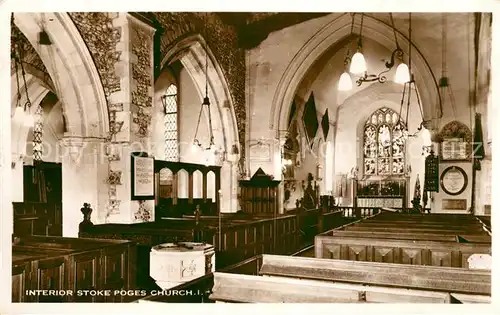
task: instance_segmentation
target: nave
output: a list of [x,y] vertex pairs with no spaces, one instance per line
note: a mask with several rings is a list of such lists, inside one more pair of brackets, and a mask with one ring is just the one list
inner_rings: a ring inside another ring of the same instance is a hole
[[11,167],[8,173],[12,221],[5,230],[12,235],[12,303],[238,303],[438,303],[445,304],[492,303],[492,178],[494,129],[491,90],[492,12],[376,12],[287,13],[273,12],[13,12],[11,18]]

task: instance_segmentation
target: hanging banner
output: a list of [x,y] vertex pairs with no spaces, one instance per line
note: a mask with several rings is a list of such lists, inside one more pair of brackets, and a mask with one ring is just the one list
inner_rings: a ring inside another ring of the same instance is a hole
[[431,153],[430,155],[426,157],[425,162],[425,172],[424,191],[432,191],[439,192],[439,157]]

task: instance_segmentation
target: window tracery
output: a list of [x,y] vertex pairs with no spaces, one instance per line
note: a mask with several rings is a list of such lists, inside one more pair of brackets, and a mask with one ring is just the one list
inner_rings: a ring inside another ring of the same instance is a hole
[[176,162],[179,161],[178,138],[178,129],[177,114],[178,110],[177,97],[177,85],[172,84],[166,89],[165,96],[165,104],[164,127],[164,136],[165,146],[164,153],[166,161],[172,161]]
[[405,125],[399,118],[398,114],[392,110],[384,107],[374,112],[368,119],[364,127],[363,144],[364,160],[364,174],[370,176],[377,176],[404,175],[405,157],[405,142],[403,132]]

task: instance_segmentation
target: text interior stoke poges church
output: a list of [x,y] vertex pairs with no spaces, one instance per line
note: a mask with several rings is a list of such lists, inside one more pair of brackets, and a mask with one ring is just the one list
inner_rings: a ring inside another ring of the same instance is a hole
[[491,296],[491,87],[490,83],[491,13],[173,13],[62,12],[56,13],[14,13],[11,20],[12,264],[12,302],[362,302],[489,303]]

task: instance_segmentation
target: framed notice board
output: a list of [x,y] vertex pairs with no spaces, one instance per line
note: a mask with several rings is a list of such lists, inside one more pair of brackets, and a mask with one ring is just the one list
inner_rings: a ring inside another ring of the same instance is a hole
[[150,200],[155,198],[154,193],[154,157],[149,157],[147,153],[143,152],[132,152],[131,155],[131,200]]
[[439,176],[439,157],[431,153],[430,155],[426,157],[425,162],[425,172],[424,191],[430,191],[439,192],[439,183],[440,185]]

